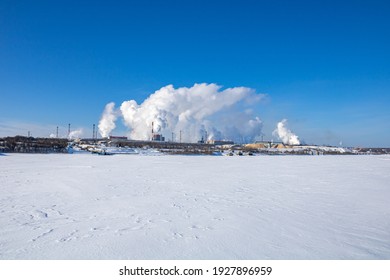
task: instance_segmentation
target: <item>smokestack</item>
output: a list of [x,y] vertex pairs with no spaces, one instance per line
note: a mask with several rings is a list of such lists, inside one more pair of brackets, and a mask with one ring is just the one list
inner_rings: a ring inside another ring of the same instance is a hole
[[68,139],[70,136],[71,129],[71,125],[69,122],[68,127]]
[[152,122],[152,128],[151,130],[152,134],[151,139],[153,142],[154,138],[154,131],[153,126],[154,128],[154,122]]
[[93,132],[92,139],[95,139],[95,124],[93,124]]
[[56,128],[56,138],[60,138],[58,136],[59,133],[58,132],[58,125]]

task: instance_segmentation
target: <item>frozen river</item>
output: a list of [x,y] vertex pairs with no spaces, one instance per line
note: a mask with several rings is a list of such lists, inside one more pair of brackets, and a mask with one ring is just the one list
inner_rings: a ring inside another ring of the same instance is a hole
[[83,154],[10,154],[0,157],[0,259],[390,259],[390,156],[264,156],[242,157],[192,156],[151,156],[129,155],[102,156]]

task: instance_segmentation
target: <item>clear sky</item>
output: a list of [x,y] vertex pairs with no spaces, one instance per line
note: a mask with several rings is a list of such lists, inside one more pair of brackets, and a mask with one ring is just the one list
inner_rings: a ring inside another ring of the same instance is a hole
[[[68,123],[74,128],[83,128],[85,136],[92,134],[92,124],[97,124],[105,105],[112,101],[118,104],[126,100],[135,99],[139,104],[156,90],[169,84],[179,87],[190,87],[196,83],[215,83],[225,87],[246,86],[268,95],[268,99],[256,108],[264,124],[265,139],[271,139],[277,122],[286,118],[290,129],[307,143],[338,145],[341,140],[345,146],[390,146],[390,1],[274,1],[266,0],[212,1],[171,1],[24,1],[0,0],[0,136],[15,134],[27,135],[29,129],[33,136],[48,136],[59,125],[64,134]],[[125,128],[119,125],[115,134],[125,133]]]

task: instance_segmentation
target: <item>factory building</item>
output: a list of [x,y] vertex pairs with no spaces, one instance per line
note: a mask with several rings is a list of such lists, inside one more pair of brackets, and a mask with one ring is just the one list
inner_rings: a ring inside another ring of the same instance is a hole
[[157,134],[154,129],[154,122],[152,122],[151,131],[151,141],[155,141],[164,142],[166,137],[162,136],[162,134],[158,133],[160,129],[159,128]]
[[165,137],[160,134],[153,134],[152,137],[152,141],[165,141]]

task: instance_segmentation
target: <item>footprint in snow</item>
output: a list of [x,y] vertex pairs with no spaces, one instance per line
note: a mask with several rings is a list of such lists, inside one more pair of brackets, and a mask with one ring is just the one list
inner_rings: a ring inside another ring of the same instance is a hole
[[57,242],[67,242],[78,238],[74,236],[78,231],[79,230],[74,230],[66,236],[61,238],[62,239],[57,240]]
[[42,238],[48,235],[52,232],[54,231],[54,229],[50,229],[50,230],[44,232],[31,240],[33,242],[37,241],[37,240]]
[[48,214],[47,213],[40,210],[35,210],[29,213],[31,219],[36,220],[38,220],[48,218]]

